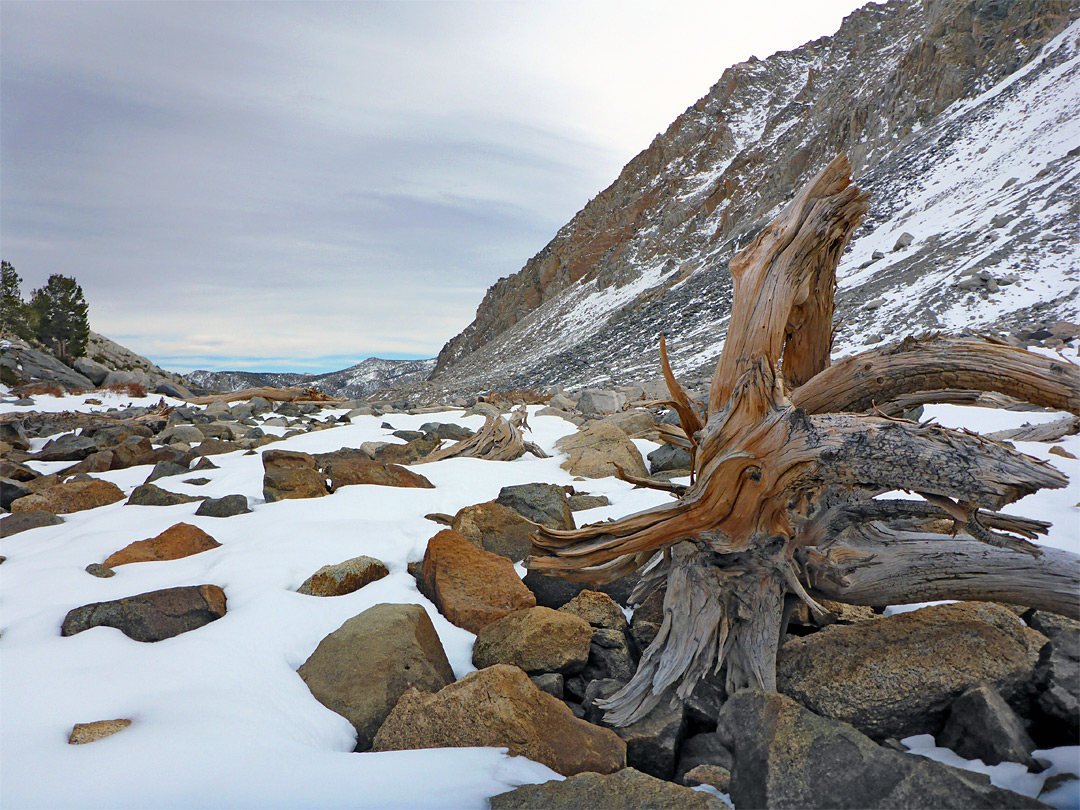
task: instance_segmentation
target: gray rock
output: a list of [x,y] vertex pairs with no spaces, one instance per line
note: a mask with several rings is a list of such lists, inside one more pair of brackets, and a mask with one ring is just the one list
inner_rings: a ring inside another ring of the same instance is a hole
[[187,425],[179,424],[168,428],[157,436],[157,441],[162,444],[184,443],[193,445],[201,443],[204,438],[203,433],[196,427],[192,425]]
[[881,251],[877,250],[872,252],[872,261],[877,261],[885,258],[885,254]]
[[111,568],[100,563],[90,563],[84,570],[94,576],[101,578],[110,578],[115,576],[115,571]]
[[15,374],[23,384],[40,383],[52,384],[68,390],[76,389],[81,390],[91,389],[96,386],[89,378],[75,371],[50,354],[29,348],[13,347],[3,351],[3,365],[16,370]]
[[61,524],[65,521],[60,516],[50,512],[37,510],[14,513],[0,519],[0,538],[6,538],[22,532],[37,528]]
[[1057,632],[1041,650],[1033,678],[1037,691],[1036,705],[1046,715],[1057,720],[1063,726],[1065,741],[1075,746],[1080,735],[1080,628],[1068,627]]
[[188,465],[165,461],[161,461],[156,464],[144,483],[150,483],[161,478],[187,474],[190,470]]
[[[673,705],[666,701],[663,701],[642,719],[628,726],[613,729],[627,744],[627,765],[661,779],[670,780],[674,777],[679,748],[685,735],[686,723],[683,707],[678,701]],[[606,727],[602,711],[596,704],[596,700],[609,697],[625,685],[625,681],[614,679],[602,679],[589,682],[582,704],[588,720]]]
[[899,237],[893,247],[893,252],[906,248],[914,242],[914,236],[908,232],[904,232]]
[[876,298],[865,303],[861,308],[865,311],[871,311],[879,308],[887,303],[884,298]]
[[357,751],[370,749],[376,733],[401,696],[411,687],[434,693],[455,679],[438,636],[425,610],[417,605],[379,604],[350,619],[320,642],[316,649],[297,672],[319,702],[349,720],[357,731]]
[[126,505],[147,506],[171,506],[204,500],[206,496],[192,496],[171,492],[160,488],[153,484],[148,483],[135,488],[127,499]]
[[540,673],[529,677],[540,690],[561,700],[563,699],[564,691],[564,676],[560,673]]
[[880,747],[849,724],[817,716],[781,694],[746,689],[729,698],[719,716],[719,739],[734,752],[730,794],[736,807],[779,808],[1031,808],[1046,807],[1035,800],[991,785],[988,777]]
[[1030,767],[1036,765],[1030,754],[1036,746],[1027,733],[1021,720],[993,687],[981,685],[966,692],[952,704],[949,717],[942,732],[937,738],[938,745],[949,748],[966,759],[981,759],[986,765],[994,765],[1004,761],[1018,762]]
[[6,510],[10,510],[12,502],[22,497],[33,494],[34,489],[26,483],[4,477],[0,479],[0,508]]
[[689,452],[674,445],[666,444],[647,454],[650,474],[671,470],[688,470],[691,465],[691,457]]
[[420,429],[421,435],[429,433],[436,435],[440,439],[452,441],[456,442],[465,439],[469,438],[475,433],[471,429],[451,423],[443,423],[429,422],[422,425]]
[[79,461],[84,459],[101,448],[93,438],[89,436],[68,433],[49,441],[33,458],[39,461]]
[[73,365],[74,370],[87,378],[96,386],[101,385],[109,373],[109,368],[87,357],[83,357],[77,359]]
[[685,739],[681,747],[674,780],[683,784],[683,779],[688,772],[700,765],[712,765],[722,767],[730,771],[733,766],[734,761],[732,753],[724,743],[721,735],[714,733],[705,733],[692,736]]
[[203,626],[224,616],[226,612],[226,597],[224,591],[216,585],[178,587],[149,592],[116,600],[86,605],[69,611],[61,627],[61,636],[68,636],[99,626],[114,627],[136,641],[151,642],[166,639]]
[[503,487],[495,501],[532,521],[553,529],[572,529],[576,527],[565,489],[557,484],[534,483]]
[[576,404],[576,409],[583,414],[605,414],[614,413],[622,409],[627,400],[626,395],[613,391],[592,388],[583,390],[578,397]]
[[608,506],[610,505],[610,501],[608,497],[603,495],[594,495],[579,493],[569,496],[568,502],[572,512],[581,511]]
[[523,785],[511,791],[491,797],[487,802],[491,810],[601,810],[730,810],[729,806],[716,796],[664,781],[629,767],[609,775],[582,773],[568,778],[534,785]]
[[225,518],[241,514],[250,513],[246,496],[239,494],[233,494],[214,499],[206,499],[196,511],[195,515],[221,518]]

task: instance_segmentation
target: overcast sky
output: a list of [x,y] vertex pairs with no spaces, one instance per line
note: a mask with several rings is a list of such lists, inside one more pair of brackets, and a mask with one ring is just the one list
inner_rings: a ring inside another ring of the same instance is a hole
[[850,0],[773,0],[767,3],[588,0],[517,2],[3,2],[0,7],[0,227],[3,257],[22,275],[24,298],[53,272],[76,277],[85,291],[93,329],[171,369],[333,371],[370,357],[431,357],[471,320],[487,286],[517,271],[634,156],[736,62],[786,49],[835,31],[844,16],[861,4]]

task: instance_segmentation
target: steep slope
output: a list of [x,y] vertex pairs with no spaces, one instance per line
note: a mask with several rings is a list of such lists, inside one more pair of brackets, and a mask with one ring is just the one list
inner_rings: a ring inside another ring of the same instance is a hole
[[[794,50],[730,67],[706,97],[685,112],[515,275],[497,282],[487,293],[474,322],[441,350],[433,381],[435,389],[457,390],[616,381],[655,374],[657,333],[668,333],[677,369],[690,374],[712,364],[725,328],[731,287],[726,262],[811,175],[839,150],[851,155],[859,184],[872,191],[871,213],[841,265],[840,340],[846,345],[919,327],[948,328],[977,324],[1003,326],[1073,313],[1077,270],[1077,161],[1070,151],[1080,145],[1080,89],[1076,28],[1065,30],[1080,14],[1080,4],[1056,0],[1010,3],[991,0],[898,1],[868,6],[849,16],[836,34]],[[965,269],[1018,277],[1001,295],[973,293],[950,285]],[[855,271],[877,251],[890,251],[905,229],[915,236],[911,247]],[[928,308],[935,317],[915,318]]]

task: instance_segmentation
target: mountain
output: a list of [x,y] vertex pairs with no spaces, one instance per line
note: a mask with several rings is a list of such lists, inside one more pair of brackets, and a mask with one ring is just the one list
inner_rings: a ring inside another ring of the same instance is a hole
[[666,332],[676,373],[702,376],[715,362],[725,332],[732,288],[727,262],[838,151],[850,155],[857,184],[871,192],[871,208],[839,266],[837,351],[925,330],[1031,330],[1063,318],[1076,319],[1080,258],[1076,224],[1080,207],[1080,26],[1080,3],[1063,0],[897,0],[867,6],[847,17],[836,34],[789,51],[735,65],[571,220],[522,270],[490,287],[472,323],[440,351],[429,393],[636,381],[657,375],[659,332]]
[[402,386],[425,380],[435,367],[435,360],[388,360],[377,358],[369,358],[360,363],[340,371],[319,375],[292,373],[268,373],[235,371],[217,372],[198,370],[186,375],[185,379],[190,385],[223,393],[257,387],[312,387],[331,395],[352,398],[364,397],[378,390]]

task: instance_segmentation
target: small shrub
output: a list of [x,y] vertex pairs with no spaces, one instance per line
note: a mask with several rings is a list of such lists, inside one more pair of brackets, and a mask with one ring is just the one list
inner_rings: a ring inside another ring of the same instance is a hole
[[136,382],[130,382],[126,383],[118,383],[99,389],[126,395],[135,398],[145,397],[148,393],[148,389],[144,384]]
[[46,383],[35,383],[23,387],[13,392],[23,396],[54,396],[61,397],[65,396],[67,392],[58,386]]

